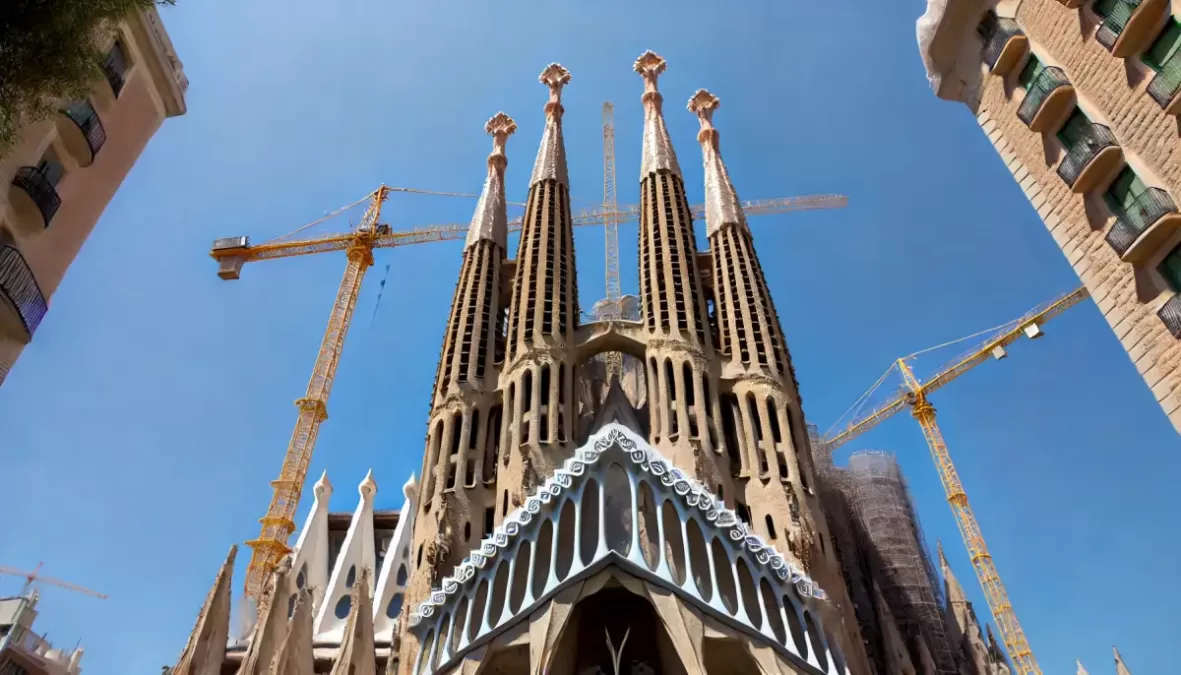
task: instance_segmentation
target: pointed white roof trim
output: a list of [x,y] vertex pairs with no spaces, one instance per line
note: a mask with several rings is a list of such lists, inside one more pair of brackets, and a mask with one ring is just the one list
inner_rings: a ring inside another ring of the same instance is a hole
[[[374,630],[376,636],[390,635],[396,630],[410,569],[410,549],[414,516],[417,511],[417,500],[418,486],[413,474],[403,487],[405,500],[374,590]],[[394,609],[392,617],[390,609]]]
[[515,540],[522,527],[529,524],[542,508],[573,487],[576,478],[583,476],[588,466],[596,464],[600,456],[612,446],[617,445],[628,455],[634,465],[657,479],[652,486],[662,485],[681,497],[685,505],[698,509],[708,522],[751,553],[759,564],[767,566],[780,581],[791,581],[802,595],[825,599],[827,595],[817,584],[747,526],[703,485],[674,466],[634,433],[617,423],[609,423],[595,434],[520,507],[506,517],[500,526],[461,562],[450,576],[443,579],[441,586],[410,615],[410,626],[415,627],[425,618],[430,617],[480,571],[486,567]]
[[313,617],[318,613],[329,578],[330,571],[328,563],[328,526],[329,502],[333,491],[333,487],[325,471],[313,487],[315,498],[295,547],[292,562],[292,572],[288,578],[287,596],[292,596],[298,589],[307,588],[312,591],[313,599],[311,610]]
[[516,131],[517,126],[511,117],[500,111],[486,122],[485,131],[493,137],[494,147],[487,160],[487,176],[471,222],[465,244],[465,249],[484,239],[491,240],[503,248],[507,245],[507,223],[504,175],[507,159],[505,153],[505,147],[508,136]]
[[373,523],[373,500],[378,488],[370,471],[358,488],[361,499],[357,507],[344,540],[317,616],[314,629],[316,635],[326,634],[338,640],[343,633],[348,617],[339,618],[333,608],[342,597],[349,596],[363,569],[373,570],[375,563]]

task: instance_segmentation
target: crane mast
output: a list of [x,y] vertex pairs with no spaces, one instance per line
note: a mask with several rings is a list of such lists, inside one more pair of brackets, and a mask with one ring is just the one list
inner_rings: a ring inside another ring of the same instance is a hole
[[305,395],[294,402],[299,411],[278,478],[271,483],[273,494],[265,516],[260,519],[261,529],[259,538],[246,542],[253,550],[246,577],[246,595],[261,603],[269,576],[290,550],[286,542],[296,527],[293,520],[321,424],[328,417],[327,403],[365,273],[373,263],[373,251],[382,205],[388,194],[387,186],[381,186],[373,195],[372,202],[355,234],[354,242],[347,250],[347,264],[328,322]]
[[940,430],[936,423],[935,411],[918,381],[904,359],[898,359],[898,365],[904,381],[913,394],[911,401],[912,414],[922,429],[954,516],[982,589],[1017,673],[1024,675],[1040,675],[1041,671],[1033,654],[993,560]]
[[[615,215],[618,211],[616,192],[616,178],[614,144],[614,105],[606,101],[602,106],[604,176],[603,199],[605,246],[606,314],[603,318],[610,320],[619,320],[622,313],[619,259],[618,220]],[[609,351],[606,355],[608,382],[612,376],[622,376],[622,353]]]

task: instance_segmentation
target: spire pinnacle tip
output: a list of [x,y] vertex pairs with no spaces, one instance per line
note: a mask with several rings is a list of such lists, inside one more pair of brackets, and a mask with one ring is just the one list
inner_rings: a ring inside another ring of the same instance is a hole
[[550,104],[560,104],[561,92],[564,86],[569,83],[571,76],[568,70],[558,63],[551,63],[542,71],[539,77],[539,81],[550,89]]
[[634,64],[634,70],[646,79],[650,78],[654,81],[661,74],[666,70],[667,66],[665,59],[651,50],[647,50],[637,58]]
[[504,112],[498,112],[485,123],[485,132],[495,137],[500,136],[506,137],[513,134],[517,130],[517,126],[514,120]]
[[720,99],[715,95],[705,89],[698,89],[688,102],[687,109],[703,120],[708,120],[712,117],[712,113],[720,106]]

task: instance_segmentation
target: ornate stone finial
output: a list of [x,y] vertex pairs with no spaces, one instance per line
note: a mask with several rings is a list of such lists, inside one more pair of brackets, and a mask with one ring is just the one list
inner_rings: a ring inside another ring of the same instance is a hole
[[550,97],[546,107],[547,114],[555,111],[560,114],[563,110],[561,104],[561,92],[564,86],[569,83],[571,77],[569,71],[558,63],[550,63],[540,74],[539,81],[549,87]]
[[499,112],[485,123],[485,132],[492,136],[494,145],[493,150],[489,157],[489,163],[503,169],[507,161],[505,153],[506,139],[518,129],[514,120],[503,112]]
[[717,132],[712,123],[712,116],[714,112],[720,105],[720,99],[705,89],[698,89],[688,102],[687,109],[698,117],[701,127],[698,137],[699,143],[703,140],[702,133],[715,137]]
[[328,478],[326,470],[325,470],[320,478],[315,484],[313,488],[313,492],[317,500],[325,500],[331,495],[333,487]]
[[371,468],[359,486],[359,492],[362,498],[369,498],[373,496],[377,490],[378,487],[372,475],[372,470]]
[[637,58],[634,64],[634,70],[641,75],[645,82],[645,98],[650,94],[658,94],[657,83],[658,76],[667,69],[667,62],[660,56],[651,50],[647,50]]

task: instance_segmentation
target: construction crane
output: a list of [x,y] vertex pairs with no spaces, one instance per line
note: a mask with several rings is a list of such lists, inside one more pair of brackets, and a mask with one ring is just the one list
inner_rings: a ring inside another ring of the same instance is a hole
[[26,571],[8,567],[0,566],[0,575],[22,577],[26,580],[20,594],[25,597],[35,583],[46,584],[100,599],[108,599],[106,595],[81,586],[50,577],[43,576],[39,573],[43,563],[39,562],[32,571]]
[[[1021,337],[1037,338],[1042,335],[1041,325],[1090,296],[1084,286],[1007,324],[897,359],[882,377],[849,410],[855,414],[853,420],[841,427],[840,420],[834,427],[840,430],[826,434],[820,450],[829,453],[907,407],[921,427],[973,565],[1010,657],[1019,675],[1040,675],[1041,671],[1020,625],[975,517],[936,420],[935,411],[927,396],[991,357],[999,360],[1007,355],[1005,348]],[[955,360],[925,381],[920,381],[908,363],[921,354],[986,334],[991,336],[967,354]],[[903,382],[902,391],[862,415],[855,413],[896,369]]]
[[[253,246],[246,235],[215,240],[210,255],[219,262],[219,277],[229,280],[238,279],[244,263],[345,250],[348,262],[328,322],[305,395],[295,402],[299,411],[278,478],[272,482],[273,496],[261,524],[260,537],[247,542],[253,550],[246,577],[246,595],[261,604],[267,579],[290,549],[286,544],[295,527],[293,520],[321,423],[326,419],[328,398],[365,273],[373,263],[373,249],[465,238],[468,224],[447,224],[396,231],[380,221],[382,206],[391,192],[470,197],[474,195],[382,186],[370,194],[274,240]],[[847,197],[840,195],[820,195],[741,202],[747,216],[817,209],[840,208],[847,204]],[[639,216],[639,205],[629,205],[613,211],[609,208],[584,210],[573,217],[573,225],[582,226],[626,222]],[[365,202],[369,203],[359,225],[346,231],[305,238],[294,238],[298,234],[356,208]],[[520,231],[523,219],[517,218],[507,224],[510,231]],[[703,217],[704,205],[691,207],[694,219]],[[618,279],[618,251],[614,256]]]
[[[608,216],[604,223],[606,297],[604,319],[617,320],[622,316],[619,259],[618,220]],[[616,179],[614,145],[614,107],[612,103],[606,102],[602,105],[604,181],[603,194],[603,212],[611,214],[618,212],[616,192]],[[622,377],[622,354],[618,352],[609,352],[605,355],[608,383],[614,377]]]

